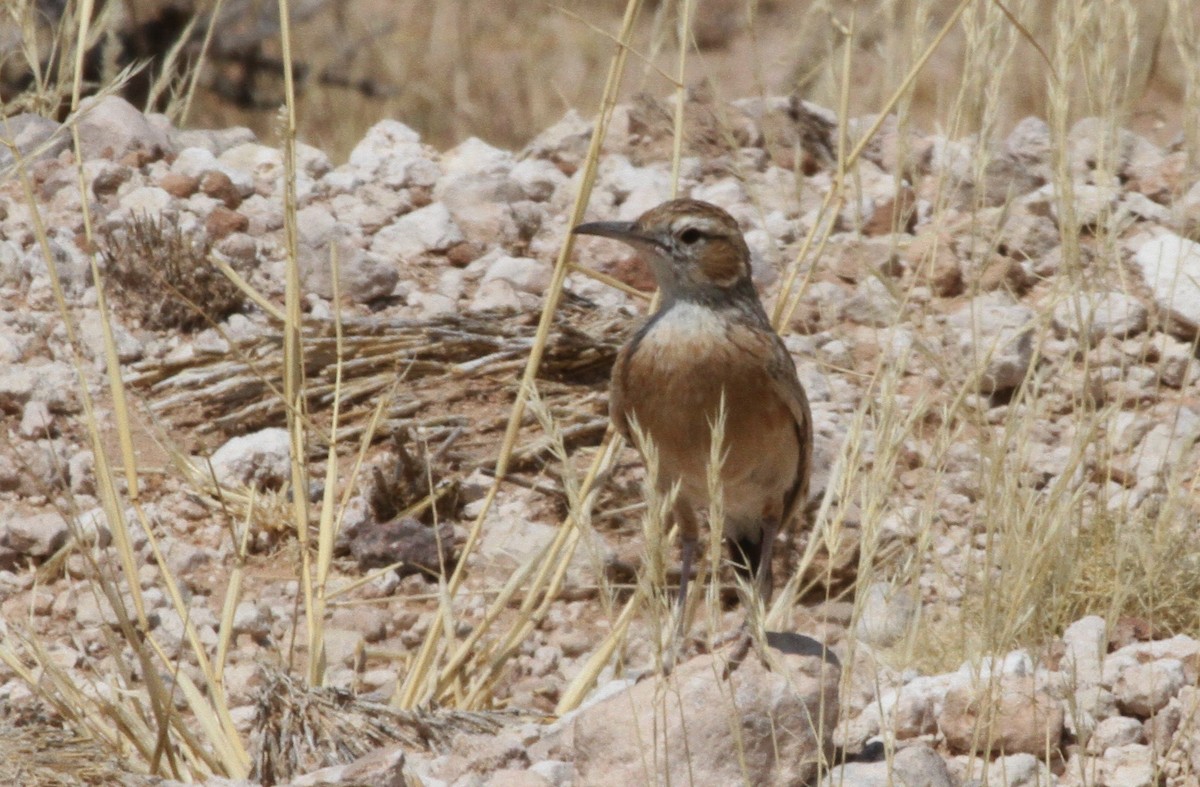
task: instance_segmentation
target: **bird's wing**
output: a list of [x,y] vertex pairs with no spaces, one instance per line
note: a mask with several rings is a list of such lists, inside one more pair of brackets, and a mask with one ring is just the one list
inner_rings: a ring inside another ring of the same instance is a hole
[[609,389],[609,411],[610,419],[617,433],[628,441],[630,440],[629,428],[626,416],[626,396],[627,372],[630,354],[636,349],[637,343],[636,339],[628,343],[621,348],[613,364]]
[[795,363],[783,342],[777,335],[772,334],[772,355],[768,363],[768,370],[773,390],[788,406],[793,416],[800,453],[795,481],[785,499],[784,512],[781,526],[788,527],[806,503],[812,466],[812,453],[813,433],[811,412],[806,393],[798,378]]

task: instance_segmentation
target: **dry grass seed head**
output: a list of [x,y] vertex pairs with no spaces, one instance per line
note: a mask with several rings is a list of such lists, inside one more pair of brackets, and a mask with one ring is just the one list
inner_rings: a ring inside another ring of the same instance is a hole
[[163,217],[155,218],[142,213],[115,228],[106,228],[101,235],[101,251],[114,292],[124,309],[139,318],[144,327],[159,330],[197,331],[222,320],[243,307],[244,297],[238,288],[214,266],[210,258],[211,248],[207,239],[190,235]]

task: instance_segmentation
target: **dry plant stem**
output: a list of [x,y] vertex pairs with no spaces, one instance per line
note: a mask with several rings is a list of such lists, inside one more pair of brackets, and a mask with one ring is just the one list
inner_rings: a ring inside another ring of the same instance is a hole
[[678,197],[680,168],[683,152],[685,109],[687,94],[685,81],[686,75],[686,59],[690,44],[690,22],[693,12],[693,0],[678,0],[678,57],[675,84],[675,104],[671,172],[671,198]]
[[[335,501],[338,469],[337,440],[337,430],[340,414],[343,361],[342,327],[341,316],[340,270],[336,245],[330,248],[330,259],[336,351],[336,366],[331,419],[326,460],[326,473],[318,524],[318,540],[313,619],[323,624],[326,609],[329,572],[332,562],[336,529],[335,512]],[[310,656],[315,653],[320,657],[320,673],[318,681],[326,668],[323,642],[319,648],[310,650]]]
[[[530,354],[510,416],[496,465],[495,479],[483,501],[481,510],[472,526],[462,550],[462,557],[447,584],[446,596],[452,600],[463,580],[469,556],[477,544],[483,524],[507,472],[525,409],[527,397],[538,371],[555,312],[560,301],[566,276],[569,270],[573,239],[568,236],[557,259]],[[641,5],[640,0],[629,0],[624,17],[617,51],[610,66],[600,112],[585,161],[580,189],[573,206],[569,224],[573,226],[582,220],[596,176],[601,145],[614,109],[636,18]],[[393,698],[393,704],[403,708],[412,708],[430,698],[421,694],[421,687],[428,685],[427,672],[432,668],[434,656],[448,611],[440,605],[436,617],[409,673]]]
[[291,14],[288,0],[278,0],[284,79],[285,104],[280,116],[284,166],[283,207],[286,260],[284,341],[284,397],[290,445],[291,497],[293,525],[296,530],[300,556],[300,584],[303,595],[306,632],[308,640],[307,681],[310,686],[320,686],[323,679],[324,658],[321,631],[324,622],[317,617],[308,530],[306,429],[303,416],[304,398],[301,287],[297,243],[296,210],[296,116],[291,44]]
[[[839,155],[835,180],[836,186],[827,193],[818,212],[818,219],[804,241],[783,278],[775,306],[771,314],[772,325],[778,330],[789,324],[801,301],[807,282],[814,272],[811,264],[800,287],[795,287],[801,266],[815,241],[818,247],[817,257],[833,230],[832,218],[839,212],[845,199],[844,186],[845,175],[854,164],[928,61],[952,29],[962,14],[974,0],[961,0],[937,34],[908,72],[902,82],[878,113],[875,120],[848,154],[843,158]],[[839,124],[845,128],[849,119],[846,113],[839,117]],[[850,77],[848,68],[842,78],[848,82]],[[843,94],[849,87],[844,84]]]

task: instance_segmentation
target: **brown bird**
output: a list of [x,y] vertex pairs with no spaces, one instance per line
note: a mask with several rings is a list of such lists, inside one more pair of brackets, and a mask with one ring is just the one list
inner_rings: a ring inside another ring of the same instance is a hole
[[682,558],[679,605],[681,626],[698,534],[697,510],[709,506],[708,472],[712,424],[716,421],[723,397],[726,416],[721,477],[725,518],[724,533],[736,568],[754,578],[765,605],[772,595],[771,556],[777,533],[791,523],[806,500],[811,467],[812,437],[810,407],[791,356],[772,327],[752,283],[749,250],[735,219],[717,205],[680,198],[655,207],[632,222],[596,222],[576,226],[572,232],[618,239],[640,252],[651,267],[661,292],[661,305],[619,353],[612,371],[609,414],[617,430],[629,439],[633,420],[654,443],[658,454],[657,487],[664,492],[679,483],[673,514],[682,536]]

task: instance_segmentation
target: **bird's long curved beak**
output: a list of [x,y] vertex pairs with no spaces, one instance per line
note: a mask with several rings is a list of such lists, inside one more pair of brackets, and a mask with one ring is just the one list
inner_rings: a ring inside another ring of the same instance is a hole
[[638,230],[635,222],[611,221],[604,222],[594,222],[578,225],[572,229],[572,234],[592,235],[626,241],[645,240]]

